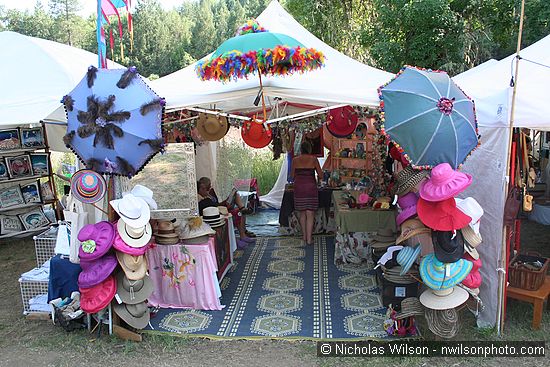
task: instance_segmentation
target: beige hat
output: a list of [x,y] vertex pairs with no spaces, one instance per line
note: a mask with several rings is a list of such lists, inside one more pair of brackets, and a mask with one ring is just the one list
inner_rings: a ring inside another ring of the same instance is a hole
[[395,319],[403,319],[412,316],[420,316],[424,315],[424,309],[418,298],[414,297],[409,297],[401,300],[401,311],[396,314]]
[[194,243],[203,243],[208,241],[208,236],[214,235],[216,233],[209,225],[204,222],[201,217],[192,217],[187,219],[187,220],[183,226],[180,237],[185,243],[193,244]]
[[153,285],[151,280],[149,276],[146,276],[142,279],[135,280],[131,280],[126,277],[124,272],[119,272],[116,277],[117,279],[117,293],[122,302],[129,304],[136,304],[144,301],[149,298],[153,290]]
[[400,236],[396,239],[396,244],[399,244],[408,239],[418,234],[426,233],[430,233],[431,229],[427,228],[420,220],[416,218],[412,218],[405,221],[401,224],[401,232]]
[[148,222],[144,227],[135,228],[130,226],[122,220],[118,220],[117,225],[117,231],[123,241],[129,246],[135,248],[140,248],[147,245],[151,239],[152,233],[151,225]]
[[473,228],[469,225],[461,229],[462,235],[463,233],[464,240],[474,248],[478,246],[482,243],[482,238],[480,234],[475,232]]
[[116,255],[117,259],[123,270],[126,276],[130,280],[136,280],[144,278],[146,274],[147,270],[147,263],[146,259],[143,255],[137,256],[133,256],[122,252],[116,251]]
[[157,244],[166,245],[171,245],[179,243],[179,237],[175,230],[174,224],[170,221],[158,221],[156,232],[154,233],[155,239]]
[[142,329],[146,327],[150,320],[150,315],[148,307],[146,302],[143,302],[135,304],[130,304],[124,303],[120,304],[113,302],[114,305],[113,308],[116,314],[124,321],[133,328],[138,329]]
[[462,288],[457,286],[455,286],[444,290],[440,290],[428,289],[421,294],[420,298],[420,302],[426,307],[430,309],[437,310],[445,310],[457,307],[461,305],[466,302],[469,296],[468,292]]
[[196,127],[200,135],[204,140],[211,141],[217,141],[221,139],[225,136],[227,132],[229,127],[227,118],[223,116],[211,114],[200,113],[197,122]]

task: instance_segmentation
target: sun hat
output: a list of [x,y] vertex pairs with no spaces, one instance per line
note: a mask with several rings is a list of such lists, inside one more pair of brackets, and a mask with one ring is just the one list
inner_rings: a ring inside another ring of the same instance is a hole
[[479,203],[473,198],[469,197],[464,199],[455,198],[457,208],[467,215],[471,217],[469,225],[462,228],[462,233],[465,239],[468,244],[470,249],[474,249],[482,243],[482,238],[479,230],[480,224],[480,220],[484,213],[483,209]]
[[356,129],[358,122],[358,115],[354,109],[350,105],[332,109],[328,112],[326,125],[328,130],[332,135],[336,137],[341,138],[345,137],[353,133]]
[[142,255],[147,251],[148,247],[149,246],[135,247],[129,246],[122,238],[118,232],[119,231],[115,231],[115,237],[113,243],[113,248],[118,251],[121,252],[131,255],[136,256]]
[[113,307],[114,312],[125,322],[130,326],[136,329],[143,329],[149,323],[150,319],[150,315],[148,307],[146,302],[140,302],[142,303],[132,304],[123,303],[121,304],[115,303]]
[[[468,240],[463,229],[459,231],[463,234],[464,240],[464,248],[465,254],[469,254],[473,259],[479,259],[479,254],[476,248],[476,246],[480,244],[481,240],[478,242],[473,242],[477,244],[474,247]],[[466,227],[464,228],[468,228],[470,227]],[[471,242],[472,238],[470,238]]]
[[429,174],[429,170],[415,170],[412,166],[408,166],[395,174],[396,188],[395,195],[404,195],[408,193],[411,189],[415,187],[425,179]]
[[463,257],[464,251],[464,240],[461,231],[452,232],[454,231],[432,231],[432,241],[434,249],[434,256],[440,261],[444,263],[453,263]]
[[203,211],[202,220],[213,228],[219,227],[225,224],[225,218],[222,217],[218,208],[216,207],[207,207],[203,209]]
[[428,327],[432,333],[437,336],[448,339],[455,337],[458,332],[460,328],[459,318],[458,311],[454,308],[445,309],[443,310],[427,308],[425,312],[425,317]]
[[121,199],[113,200],[109,203],[119,215],[121,220],[125,222],[129,227],[136,228],[142,228],[150,221],[150,209],[148,204],[142,199],[137,197],[130,193]]
[[226,216],[226,217],[230,215],[228,210],[226,206],[218,206],[218,209],[220,213],[220,215],[225,216]]
[[90,261],[81,260],[80,265],[82,269],[78,277],[78,286],[81,288],[90,288],[102,282],[113,272],[117,265],[117,260],[114,254],[108,253],[100,258]]
[[126,276],[130,280],[135,280],[142,279],[145,275],[147,271],[147,262],[145,256],[142,255],[138,256],[134,256],[130,255],[120,252],[116,252],[116,256],[117,260]]
[[219,115],[200,113],[196,123],[196,127],[200,135],[204,140],[211,141],[217,141],[221,139],[225,136],[227,132],[229,127],[227,117]]
[[409,297],[401,300],[401,311],[397,312],[395,316],[396,320],[402,319],[413,316],[420,316],[424,315],[424,309],[422,305],[417,297]]
[[445,310],[454,308],[459,306],[466,302],[469,296],[467,291],[458,286],[454,286],[446,289],[442,290],[427,289],[421,294],[419,299],[422,304],[427,308],[434,310]]
[[434,230],[443,231],[453,231],[465,227],[472,219],[457,208],[454,198],[451,198],[436,202],[431,202],[420,198],[417,204],[418,215],[421,221],[428,227]]
[[148,188],[148,187],[138,184],[134,186],[130,192],[133,195],[143,200],[149,205],[150,209],[155,210],[158,208],[156,201],[153,198],[153,191]]
[[180,237],[184,242],[190,244],[203,243],[208,242],[208,237],[216,233],[209,225],[204,222],[201,217],[192,217],[187,220],[183,227],[181,232]]
[[395,245],[393,246],[388,247],[378,260],[377,263],[383,265],[384,265],[390,260],[393,258],[393,253],[402,249],[404,247]]
[[413,237],[413,236],[425,233],[430,233],[431,229],[426,227],[419,219],[414,218],[408,219],[404,221],[401,225],[401,232],[400,236],[396,240],[396,244],[399,244]]
[[269,125],[266,127],[262,121],[250,120],[244,122],[241,131],[241,135],[244,142],[251,147],[256,148],[263,148],[267,146],[271,141],[272,137],[272,131]]
[[463,191],[472,183],[472,176],[455,170],[447,163],[441,163],[434,167],[431,172],[430,179],[424,182],[420,187],[419,193],[421,198],[427,201],[437,202],[451,198]]
[[167,245],[171,245],[179,243],[179,236],[176,232],[174,224],[170,221],[158,221],[157,226],[156,232],[154,234],[155,238],[155,242],[158,244]]
[[153,285],[151,280],[149,276],[145,276],[144,278],[136,280],[131,280],[126,277],[124,272],[120,272],[116,275],[117,285],[117,294],[123,303],[132,304],[136,304],[145,301],[151,294],[153,290]]
[[408,272],[416,260],[419,255],[422,247],[418,245],[414,247],[407,246],[400,250],[397,256],[397,261],[401,266],[401,270],[400,275],[403,275]]
[[470,255],[467,253],[465,253],[463,258],[466,260],[467,260],[472,262],[472,270],[479,270],[482,266],[482,260],[480,259],[475,259]]
[[93,224],[89,224],[82,227],[78,234],[78,239],[81,243],[79,250],[79,257],[81,260],[88,261],[94,260],[100,258],[108,252],[112,246],[115,234],[114,226],[110,222],[104,221]]
[[462,259],[452,263],[444,263],[440,261],[432,253],[425,256],[422,260],[420,266],[420,275],[425,285],[433,289],[448,289],[461,282],[468,274],[472,268],[472,262]]
[[117,223],[117,231],[121,238],[127,245],[131,247],[140,248],[146,246],[150,242],[152,234],[152,230],[151,225],[147,222],[145,226],[141,227],[133,227],[127,224],[124,221],[120,220]]
[[410,192],[400,197],[397,202],[400,208],[401,208],[401,212],[397,215],[396,220],[396,225],[400,225],[406,220],[416,215],[417,215],[417,210],[416,206],[418,199],[418,194]]
[[102,282],[90,288],[79,288],[81,296],[80,302],[80,306],[83,311],[91,314],[96,313],[108,306],[116,292],[116,281],[114,276],[110,275]]
[[387,263],[386,265],[382,267],[383,271],[383,275],[385,279],[395,284],[410,284],[417,283],[417,279],[419,275],[418,271],[415,269],[409,269],[408,273],[402,273],[402,267],[400,266],[387,267]]
[[105,196],[107,184],[104,178],[101,174],[92,170],[84,169],[74,173],[71,179],[71,195],[80,202],[87,203],[95,203],[101,200]]

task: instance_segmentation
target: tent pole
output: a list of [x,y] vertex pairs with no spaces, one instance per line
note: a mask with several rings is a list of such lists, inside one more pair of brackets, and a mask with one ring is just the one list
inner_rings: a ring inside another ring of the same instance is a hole
[[261,92],[262,99],[263,117],[263,122],[265,123],[267,120],[267,116],[265,103],[263,87],[261,75],[261,70],[259,67],[258,71],[259,75],[259,80]]
[[[509,137],[507,149],[506,182],[504,185],[504,196],[506,197],[508,193],[508,188],[511,183],[512,186],[515,182],[509,182],[510,172],[511,148],[513,133],[515,107],[518,81],[521,44],[523,27],[525,0],[522,0],[521,5],[520,21],[517,44],[516,59],[516,64],[512,97],[511,102],[509,129]],[[501,250],[500,255],[498,293],[497,322],[497,335],[501,336],[504,325],[507,281],[507,253],[509,250],[507,246],[506,234],[507,232],[506,227],[503,224]]]

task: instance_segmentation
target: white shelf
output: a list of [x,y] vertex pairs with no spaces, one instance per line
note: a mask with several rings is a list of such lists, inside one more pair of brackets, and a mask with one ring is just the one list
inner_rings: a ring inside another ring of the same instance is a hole
[[47,226],[34,229],[19,232],[4,234],[6,235],[0,235],[0,239],[7,238],[17,237],[21,236],[23,237],[28,234],[44,231],[50,228],[51,223]]
[[47,149],[46,148],[45,146],[39,146],[41,147],[36,147],[22,148],[10,150],[0,150],[0,156],[10,156],[14,154],[28,152]]
[[44,204],[41,202],[37,202],[35,203],[31,203],[23,204],[7,207],[4,208],[0,207],[0,213],[14,210],[36,206],[41,206]]
[[49,177],[49,175],[35,175],[33,176],[23,177],[14,179],[4,180],[0,180],[0,186],[4,185],[5,184],[9,184],[11,183],[24,181],[37,180],[37,179]]

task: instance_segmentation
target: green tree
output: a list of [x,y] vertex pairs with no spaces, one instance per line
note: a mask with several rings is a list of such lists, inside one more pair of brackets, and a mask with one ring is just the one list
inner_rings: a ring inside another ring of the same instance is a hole
[[246,20],[247,16],[245,10],[242,5],[238,0],[227,0],[227,6],[230,12],[230,15],[228,21],[228,25],[230,32],[229,36],[233,36],[237,30]]
[[230,12],[225,1],[221,0],[215,5],[213,14],[216,31],[217,31],[216,44],[220,44],[227,39],[233,36],[233,32],[229,26],[229,22]]
[[194,58],[199,59],[203,57],[208,53],[214,50],[217,46],[216,42],[217,40],[217,31],[215,26],[211,0],[200,0],[196,21],[192,29],[192,36],[190,53]]
[[61,39],[64,35],[66,39],[62,42],[73,46],[73,39],[75,30],[77,27],[75,23],[78,21],[77,13],[81,6],[78,0],[49,0],[49,10],[55,21],[57,34],[55,38]]

